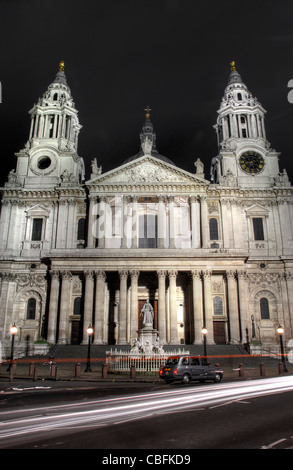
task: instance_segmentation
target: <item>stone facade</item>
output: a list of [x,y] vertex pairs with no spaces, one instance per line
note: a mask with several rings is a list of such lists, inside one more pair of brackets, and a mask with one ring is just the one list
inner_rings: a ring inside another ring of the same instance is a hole
[[279,341],[276,329],[280,323],[285,327],[285,340],[292,339],[293,285],[293,192],[286,171],[279,171],[279,155],[266,140],[264,120],[265,110],[249,92],[232,62],[232,68],[215,127],[218,138],[218,155],[212,158],[207,180],[200,159],[195,162],[196,173],[186,172],[156,150],[156,138],[148,108],[140,137],[141,147],[139,153],[105,174],[95,158],[92,162],[91,177],[85,182],[84,162],[77,152],[78,135],[81,127],[62,64],[53,83],[30,111],[31,125],[29,140],[17,156],[17,170],[12,169],[2,190],[2,207],[0,223],[0,262],[1,284],[0,341],[10,344],[9,328],[14,322],[18,327],[18,345],[44,338],[51,344],[86,344],[88,324],[94,325],[94,344],[132,344],[141,326],[141,307],[148,298],[154,309],[154,328],[158,330],[161,344],[202,344],[202,325],[208,329],[207,340],[209,344],[248,343],[254,339],[261,341],[265,347],[273,348]]

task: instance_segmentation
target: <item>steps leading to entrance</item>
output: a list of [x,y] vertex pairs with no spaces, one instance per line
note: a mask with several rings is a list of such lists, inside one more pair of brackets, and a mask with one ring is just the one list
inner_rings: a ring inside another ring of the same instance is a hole
[[[218,363],[222,366],[234,368],[238,367],[240,363],[243,363],[244,365],[254,367],[262,363],[268,366],[276,366],[277,360],[273,358],[264,356],[250,356],[242,345],[207,345],[207,355],[211,363]],[[85,362],[87,357],[88,345],[56,345],[52,347],[48,356],[53,355],[55,359],[62,359],[83,361]],[[114,350],[130,351],[130,345],[91,345],[91,360],[98,360],[102,363],[105,360],[107,351]],[[165,345],[164,350],[171,353],[180,349],[188,352],[193,355],[204,355],[203,345]]]

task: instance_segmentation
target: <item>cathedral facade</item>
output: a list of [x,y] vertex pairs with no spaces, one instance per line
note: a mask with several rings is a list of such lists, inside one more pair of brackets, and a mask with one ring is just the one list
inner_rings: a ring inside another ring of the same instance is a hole
[[44,339],[51,344],[86,344],[88,340],[87,329],[90,324],[94,327],[94,344],[132,344],[142,326],[142,307],[148,299],[154,310],[154,328],[158,331],[160,344],[202,344],[202,326],[206,327],[208,344],[246,344],[257,340],[265,348],[273,348],[280,343],[276,328],[282,324],[286,340],[293,338],[293,191],[286,172],[279,169],[279,153],[272,149],[266,137],[264,108],[250,92],[233,64],[219,109],[215,126],[218,142],[218,155],[211,159],[210,168],[206,172],[200,159],[196,160],[194,173],[186,171],[158,152],[156,138],[148,107],[140,136],[140,150],[120,166],[104,173],[96,159],[92,160],[90,179],[86,181],[84,161],[78,154],[78,137],[81,127],[62,63],[55,79],[30,111],[31,123],[29,138],[24,149],[18,151],[16,168],[11,170],[2,191],[2,206],[0,222],[0,273],[1,279],[0,342],[10,344],[9,328],[15,323],[18,329],[16,341],[19,345]]

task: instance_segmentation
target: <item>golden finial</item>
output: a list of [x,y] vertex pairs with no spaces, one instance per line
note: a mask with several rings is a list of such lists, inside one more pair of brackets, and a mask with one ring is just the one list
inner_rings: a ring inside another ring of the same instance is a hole
[[149,119],[150,118],[150,114],[151,108],[148,106],[147,105],[145,109],[146,113],[146,119]]
[[236,66],[235,61],[233,61],[230,63],[231,69],[231,71],[236,71]]
[[64,68],[65,66],[64,61],[60,61],[59,66],[59,71],[64,72]]

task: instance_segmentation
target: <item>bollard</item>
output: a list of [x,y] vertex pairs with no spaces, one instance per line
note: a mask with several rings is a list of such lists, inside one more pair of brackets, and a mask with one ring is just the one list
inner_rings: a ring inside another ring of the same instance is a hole
[[262,363],[260,365],[260,375],[262,376],[266,376],[266,370],[265,365],[266,364]]
[[284,367],[283,363],[279,363],[278,366],[278,370],[279,374],[282,374],[284,371]]
[[81,368],[80,363],[76,363],[75,368],[75,377],[80,377],[81,372]]
[[135,365],[131,365],[130,368],[130,378],[134,378],[132,379],[136,378],[136,370]]
[[38,368],[34,367],[33,374],[33,381],[36,381],[37,379],[37,369]]
[[51,377],[55,376],[56,370],[57,368],[55,363],[51,363],[50,366],[50,375]]
[[107,364],[103,364],[102,367],[102,378],[107,378],[107,374],[108,368]]
[[241,362],[241,364],[239,364],[239,377],[244,377],[244,366]]
[[35,364],[34,362],[33,362],[29,364],[29,376],[32,376],[34,374]]
[[59,374],[58,369],[55,365],[55,370],[54,371],[55,375],[55,379],[56,381],[59,380]]

